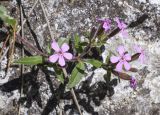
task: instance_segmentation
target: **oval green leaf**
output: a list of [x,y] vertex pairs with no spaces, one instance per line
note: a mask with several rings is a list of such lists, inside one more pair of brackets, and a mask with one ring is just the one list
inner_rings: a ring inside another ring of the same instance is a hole
[[72,71],[71,75],[69,79],[68,86],[68,88],[72,88],[78,84],[84,75],[84,72],[85,66],[83,62],[79,62]]
[[0,7],[0,18],[6,23],[14,28],[16,25],[16,20],[12,17],[8,15],[7,16],[7,11],[5,7],[1,6]]
[[84,62],[88,63],[96,67],[97,68],[101,67],[103,63],[98,60],[94,59],[85,59]]
[[41,56],[29,56],[31,57],[27,57],[21,58],[18,60],[13,63],[28,65],[33,65],[42,64],[43,62],[43,57]]

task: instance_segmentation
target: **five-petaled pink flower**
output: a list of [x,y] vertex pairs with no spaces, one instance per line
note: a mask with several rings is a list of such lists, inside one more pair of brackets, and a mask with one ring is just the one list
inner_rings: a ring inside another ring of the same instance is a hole
[[65,59],[71,60],[73,56],[72,54],[67,52],[69,49],[69,45],[65,43],[61,46],[61,49],[59,46],[57,42],[53,41],[51,45],[51,46],[55,51],[55,53],[49,57],[49,61],[53,63],[57,62],[57,60],[60,66],[65,66]]
[[122,20],[121,22],[117,16],[115,19],[116,23],[117,21],[118,26],[121,31],[120,31],[123,37],[127,37],[128,35],[127,31],[125,30],[127,27],[127,26]]
[[117,49],[117,53],[118,52],[120,56],[115,57],[117,56],[112,56],[110,59],[111,62],[113,63],[117,63],[118,61],[118,64],[116,66],[116,71],[121,72],[124,64],[125,71],[126,69],[127,71],[131,68],[129,63],[127,62],[131,60],[131,56],[127,53],[126,52],[124,46],[120,45]]
[[106,32],[111,29],[110,22],[111,24],[111,20],[107,19],[101,19],[97,18],[97,21],[101,22],[102,24],[103,22],[103,27]]
[[135,45],[134,48],[137,53],[140,53],[139,58],[140,62],[143,63],[144,63],[145,59],[145,53],[144,49],[142,49],[139,45]]
[[130,87],[134,89],[136,89],[137,83],[136,79],[134,78],[136,77],[131,77],[130,82]]

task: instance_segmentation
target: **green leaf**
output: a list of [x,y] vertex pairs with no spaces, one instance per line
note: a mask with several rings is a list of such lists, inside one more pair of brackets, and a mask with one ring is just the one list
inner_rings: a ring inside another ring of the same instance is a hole
[[97,68],[101,67],[102,66],[102,62],[98,61],[100,60],[92,59],[85,59],[84,62],[91,64]]
[[98,36],[98,40],[101,41],[105,42],[107,41],[103,39],[107,37],[106,32],[105,32],[103,33]]
[[72,88],[78,84],[84,75],[84,71],[85,67],[83,62],[79,62],[72,71],[71,75],[69,79],[68,86],[68,88]]
[[7,16],[7,11],[5,7],[1,6],[0,7],[0,17],[4,22],[5,23],[13,27],[14,28],[16,24],[16,20],[12,17],[11,18],[8,14]]
[[48,42],[46,50],[48,54],[52,55],[51,54],[51,44],[49,43]]
[[101,36],[99,35],[103,34],[104,30],[103,25],[104,24],[99,25],[98,30],[98,32],[96,36]]
[[5,7],[1,6],[0,7],[0,14],[7,14],[7,11]]
[[63,85],[64,83],[64,77],[62,73],[61,74],[57,74],[57,78]]
[[67,43],[68,44],[69,43],[69,39],[68,38],[64,38],[62,37],[58,39],[58,43],[60,47],[63,43]]
[[55,73],[57,78],[60,82],[64,84],[64,75],[62,69],[56,66],[54,66]]
[[16,25],[16,20],[13,18],[9,16],[7,16],[5,20],[5,22],[13,27]]
[[84,35],[86,38],[90,38],[90,31],[86,31],[85,33],[84,31]]
[[106,72],[108,73],[103,76],[105,81],[107,82],[105,83],[109,83],[111,78],[111,71],[109,70]]
[[87,46],[88,44],[88,42],[83,42],[79,43],[81,46]]
[[110,60],[111,54],[112,54],[110,50],[109,53],[107,57],[106,58],[105,63],[107,63],[108,64]]
[[99,46],[99,47],[107,43],[105,42],[100,41],[96,42],[92,45],[96,47]]
[[77,33],[74,37],[74,42],[75,48],[78,53],[81,53],[83,51],[82,46],[80,43],[80,38],[78,34]]
[[41,56],[29,56],[31,57],[27,57],[21,58],[18,60],[13,63],[28,65],[33,65],[42,64],[43,62],[43,57]]
[[80,38],[78,34],[77,33],[74,37],[75,43],[75,48],[78,49],[79,47]]

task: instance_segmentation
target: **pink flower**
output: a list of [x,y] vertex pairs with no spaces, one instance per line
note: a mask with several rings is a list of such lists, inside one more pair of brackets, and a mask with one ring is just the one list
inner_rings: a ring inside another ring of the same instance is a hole
[[127,31],[125,30],[127,27],[127,26],[122,20],[121,22],[117,16],[115,19],[116,23],[117,21],[118,26],[121,31],[120,31],[123,37],[127,37],[128,35]]
[[135,51],[138,53],[140,53],[139,58],[139,59],[141,63],[144,63],[145,59],[145,55],[144,51],[145,53],[144,49],[142,49],[139,45],[135,45],[137,46],[134,46]]
[[117,53],[118,52],[120,56],[115,57],[117,56],[112,56],[110,59],[111,62],[113,63],[117,63],[118,61],[118,64],[116,66],[116,71],[121,72],[124,64],[124,67],[127,71],[131,68],[129,63],[127,62],[131,60],[131,56],[127,53],[126,52],[124,46],[120,45],[117,49]]
[[111,20],[107,19],[101,19],[97,18],[97,22],[98,21],[103,23],[103,28],[104,28],[106,32],[111,29],[110,22],[111,24]]
[[131,77],[130,82],[130,87],[134,89],[136,89],[137,83],[136,79],[134,78],[136,77]]
[[59,46],[57,42],[53,41],[51,45],[51,46],[55,51],[55,53],[49,57],[49,61],[53,63],[57,62],[57,60],[60,66],[65,66],[65,59],[71,60],[73,56],[72,54],[67,52],[69,49],[69,48],[68,44],[64,43],[61,47],[61,49]]

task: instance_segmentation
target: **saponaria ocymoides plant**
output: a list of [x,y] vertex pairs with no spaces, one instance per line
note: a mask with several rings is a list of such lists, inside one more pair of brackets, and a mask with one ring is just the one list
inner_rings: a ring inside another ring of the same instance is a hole
[[[114,93],[114,87],[122,80],[128,80],[130,84],[130,87],[136,90],[136,86],[137,84],[135,76],[129,74],[128,72],[137,72],[137,69],[133,67],[130,63],[133,61],[139,61],[144,64],[145,56],[145,51],[141,46],[137,45],[133,48],[135,53],[131,54],[127,49],[124,44],[115,47],[117,54],[115,54],[112,52],[104,59],[101,54],[106,50],[110,50],[105,48],[106,41],[108,40],[117,34],[121,34],[124,38],[124,39],[128,37],[127,28],[131,28],[136,26],[143,22],[147,17],[146,15],[143,15],[134,22],[128,25],[116,16],[113,20],[107,19],[96,19],[98,27],[93,27],[88,35],[85,35],[85,40],[82,40],[79,34],[74,34],[64,39],[60,38],[51,38],[51,42],[45,52],[38,49],[32,44],[28,41],[17,34],[12,34],[16,31],[10,31],[9,35],[15,35],[17,44],[21,43],[25,46],[30,48],[38,54],[33,56],[28,50],[25,50],[27,56],[18,60],[14,61],[14,64],[18,64],[31,65],[32,67],[31,72],[24,74],[24,82],[23,86],[25,95],[27,96],[19,98],[21,103],[27,102],[26,105],[27,107],[31,107],[32,102],[36,101],[39,106],[42,107],[41,101],[42,102],[39,90],[40,85],[37,81],[38,70],[41,70],[44,74],[49,85],[52,95],[49,100],[42,113],[42,115],[48,115],[51,111],[57,107],[61,100],[71,100],[72,96],[70,92],[74,89],[75,95],[79,105],[85,109],[88,112],[92,114],[97,114],[91,104],[92,101],[96,106],[100,105],[105,96],[111,97]],[[9,92],[20,88],[22,84],[20,78],[16,78],[0,86],[2,91]],[[96,81],[96,83],[92,84],[92,79],[94,75],[94,71],[99,68],[103,68],[107,73],[102,76],[98,76],[104,78],[104,81]],[[77,102],[70,104],[64,104],[64,111],[71,109],[72,112],[77,109],[75,106]],[[51,81],[50,75],[54,75],[55,80],[59,81],[59,85],[57,87],[53,87],[54,84]],[[6,15],[0,11],[0,17],[4,22],[4,26],[8,26],[5,17]],[[89,71],[91,71],[93,75],[88,76],[88,65],[92,66]],[[17,30],[12,27],[8,30]],[[13,19],[8,18],[10,19],[9,23],[13,21]],[[17,22],[14,20],[14,26]],[[84,95],[85,93],[85,98],[80,95]],[[85,81],[81,79],[85,77]],[[113,29],[113,25],[115,28]]]

